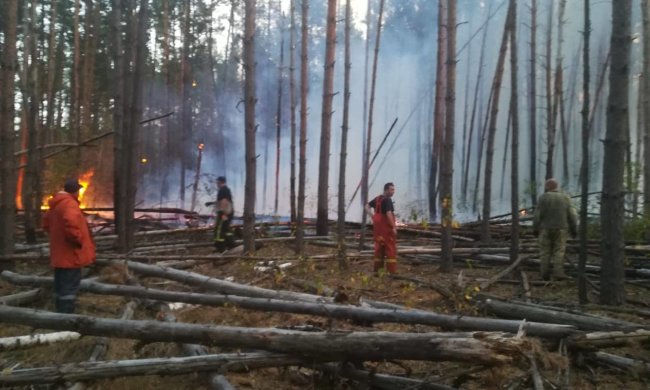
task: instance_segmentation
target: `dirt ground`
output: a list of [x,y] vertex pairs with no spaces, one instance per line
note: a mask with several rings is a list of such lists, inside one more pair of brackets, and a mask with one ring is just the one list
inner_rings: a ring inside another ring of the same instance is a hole
[[[260,260],[238,259],[217,265],[210,262],[194,267],[190,271],[267,288],[324,293],[332,289],[345,294],[348,302],[355,304],[361,297],[444,313],[484,315],[476,299],[478,280],[487,279],[505,266],[484,266],[478,261],[457,262],[452,274],[439,273],[437,264],[426,258],[399,257],[399,273],[408,280],[397,280],[384,275],[377,277],[371,274],[371,258],[351,258],[348,271],[339,272],[334,256],[330,259],[309,259],[312,255],[334,254],[334,248],[312,244],[306,246],[306,259],[297,260],[289,243],[265,244],[255,255],[261,259],[272,257],[287,258],[275,264],[292,263],[282,271],[261,272],[254,270]],[[506,367],[484,368],[470,363],[397,361],[365,362],[365,369],[373,372],[403,375],[466,389],[532,389],[528,360],[523,359],[516,364]],[[402,332],[439,331],[434,327],[421,325],[377,324],[366,326],[342,320],[331,320],[314,316],[254,311],[233,307],[214,308],[210,307],[187,306],[173,312],[181,322],[252,327],[286,327],[308,325],[325,330],[331,329],[380,330]],[[370,388],[366,384],[345,379],[330,377],[308,367],[307,361],[305,367],[267,368],[243,373],[228,373],[227,378],[237,389],[357,389]],[[0,352],[0,369],[50,366],[87,360],[96,341],[96,337],[84,337],[76,341],[13,351]],[[610,367],[599,366],[578,356],[570,356],[569,389],[650,389],[650,378]],[[128,377],[102,380],[86,384],[91,389],[207,389],[207,374],[198,373],[189,375]],[[169,343],[141,343],[135,340],[112,339],[105,360],[111,360],[174,356],[182,356],[179,346]],[[574,280],[532,285],[532,300],[554,305],[577,304],[577,289]],[[81,293],[76,313],[109,318],[119,317],[127,298]],[[498,283],[487,289],[486,293],[510,299],[521,299],[523,292],[520,284]],[[565,370],[557,367],[541,367],[547,388],[561,388]],[[153,278],[139,280],[145,286],[180,291],[200,291],[171,281]],[[15,272],[50,275],[46,261],[17,262]],[[608,352],[650,361],[650,346],[640,346],[612,349]],[[627,285],[627,295],[638,302],[650,302],[650,293],[647,288]],[[27,334],[41,330],[3,324],[0,328],[1,337]],[[648,324],[648,318],[600,310],[591,313]],[[49,291],[29,307],[53,310]],[[430,285],[444,285],[453,289],[456,299],[450,300],[436,292]],[[0,280],[0,296],[23,290]],[[134,319],[155,319],[157,313],[138,308]],[[189,254],[212,254],[212,249],[206,246],[191,249]],[[533,269],[525,269],[531,281],[539,281],[538,273]],[[206,241],[205,233],[188,236],[194,242]],[[555,346],[547,346],[549,357],[559,357]],[[296,280],[306,280],[314,291],[299,286]],[[30,386],[25,389],[56,388],[51,386]],[[209,352],[234,352],[210,347]]]

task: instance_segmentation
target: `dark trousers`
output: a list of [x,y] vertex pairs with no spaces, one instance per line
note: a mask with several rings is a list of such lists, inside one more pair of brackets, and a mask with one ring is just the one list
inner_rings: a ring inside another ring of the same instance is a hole
[[76,297],[79,289],[81,278],[81,268],[54,268],[54,294],[56,311],[60,313],[74,313]]
[[230,229],[230,225],[232,220],[232,214],[225,219],[223,217],[223,212],[217,212],[217,219],[215,227],[215,247],[217,251],[221,252],[232,247],[234,243],[233,239],[233,235]]

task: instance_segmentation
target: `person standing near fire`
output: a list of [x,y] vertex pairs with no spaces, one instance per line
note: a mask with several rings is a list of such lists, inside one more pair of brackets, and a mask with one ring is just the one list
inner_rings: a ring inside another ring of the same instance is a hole
[[373,227],[374,249],[374,265],[373,269],[375,273],[379,273],[385,267],[389,274],[393,274],[397,273],[397,266],[396,257],[397,253],[396,244],[396,239],[397,229],[392,198],[395,192],[395,187],[393,183],[389,182],[384,185],[384,192],[365,205],[366,212],[371,216]]
[[54,290],[55,310],[60,313],[74,313],[76,297],[79,290],[83,267],[93,264],[96,258],[96,248],[88,225],[79,204],[79,190],[84,187],[75,179],[67,179],[64,185],[64,191],[58,192],[49,201],[49,210],[43,215],[42,226],[49,236],[51,266],[54,268]]
[[552,178],[545,181],[545,193],[539,197],[535,211],[533,223],[533,231],[539,238],[541,273],[542,280],[550,280],[552,267],[552,278],[556,280],[567,279],[564,270],[564,261],[567,236],[570,232],[572,237],[577,237],[577,213],[569,197],[560,191],[558,181]]
[[223,175],[217,178],[217,184],[218,190],[216,202],[208,202],[204,204],[208,206],[216,205],[217,210],[215,228],[215,247],[218,252],[221,252],[232,247],[234,243],[233,234],[230,229],[230,225],[233,218],[234,209],[231,191],[226,184],[226,179]]

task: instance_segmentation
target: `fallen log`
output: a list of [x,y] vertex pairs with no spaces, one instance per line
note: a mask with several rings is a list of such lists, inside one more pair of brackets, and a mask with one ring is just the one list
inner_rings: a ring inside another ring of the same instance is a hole
[[[5,296],[0,297],[0,304],[5,305],[15,306],[19,306],[26,303],[32,302],[37,299],[41,296],[42,290],[40,289],[34,289],[25,291]],[[52,286],[51,282],[48,286]]]
[[495,365],[511,363],[525,350],[530,348],[531,341],[519,338],[513,338],[499,332],[431,333],[359,332],[305,332],[266,328],[253,328],[127,320],[106,319],[82,315],[66,314],[4,306],[0,306],[0,322],[16,324],[48,329],[77,331],[83,335],[106,336],[137,339],[150,342],[160,341],[203,344],[209,346],[258,349],[326,360],[376,360],[393,359],[473,362],[478,364]]
[[[240,284],[206,276],[200,274],[153,265],[148,265],[130,261],[125,262],[131,271],[144,275],[158,277],[172,280],[195,287],[202,288],[226,294],[255,297],[311,302],[317,303],[322,302],[332,302],[332,298],[320,297],[315,295],[279,290],[272,290]],[[97,263],[101,265],[123,264],[113,260],[99,260],[98,258]]]
[[75,340],[80,338],[82,335],[76,332],[64,331],[59,332],[49,333],[42,333],[20,336],[8,337],[0,338],[0,351],[3,351],[19,349],[67,341]]
[[569,346],[576,348],[597,348],[623,346],[625,345],[646,344],[650,343],[650,330],[639,329],[628,332],[619,331],[605,332],[592,332],[574,335],[569,338]]
[[551,309],[537,305],[520,303],[506,302],[493,299],[485,299],[482,306],[488,311],[498,316],[508,318],[519,319],[523,319],[545,323],[565,324],[575,326],[580,330],[597,331],[632,330],[646,328],[647,326],[630,322],[609,318],[591,315],[570,313],[558,308]]
[[283,366],[301,364],[303,359],[288,356],[280,354],[260,353],[234,353],[184,357],[173,357],[107,361],[72,363],[51,367],[5,370],[0,375],[0,384],[14,386],[21,385],[84,381],[129,376],[162,375],[179,375],[196,372],[212,371],[218,369],[225,371],[239,371],[258,368]]
[[646,375],[650,374],[650,363],[640,360],[624,357],[600,351],[598,351],[588,356],[599,363],[615,367],[621,369],[631,371],[638,374]]
[[509,274],[525,259],[528,257],[520,256],[519,255],[518,259],[511,264],[503,270],[498,273],[485,282],[480,285],[481,291],[486,289],[500,279]]
[[[428,325],[451,329],[494,331],[517,333],[521,321],[441,314],[422,310],[388,307],[383,309],[333,304],[317,304],[305,302],[235,296],[176,292],[134,286],[112,285],[82,280],[80,286],[81,290],[96,293],[117,295],[169,302],[180,302],[217,307],[231,305],[246,309],[315,315],[330,318],[345,319],[359,322],[380,323],[386,322],[395,323]],[[573,326],[557,325],[527,322],[527,334],[543,337],[564,337],[575,332]],[[5,270],[1,275],[3,279],[17,284],[52,283],[51,278],[23,276]]]
[[391,390],[395,389],[442,390],[455,390],[456,388],[444,385],[421,380],[378,373],[373,373],[363,370],[356,369],[349,363],[338,364],[334,363],[317,365],[316,368],[329,374],[348,378],[361,383],[369,388]]

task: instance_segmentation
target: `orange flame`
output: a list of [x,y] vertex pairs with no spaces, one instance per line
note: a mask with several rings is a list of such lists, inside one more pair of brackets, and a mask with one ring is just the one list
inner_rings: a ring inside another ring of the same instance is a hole
[[[79,176],[78,181],[83,187],[79,189],[79,194],[78,199],[80,204],[80,208],[84,208],[89,207],[83,201],[84,196],[88,189],[91,183],[91,179],[94,175],[94,171],[95,170],[91,169]],[[43,198],[41,206],[41,210],[49,210],[49,201],[54,195],[48,195]]]

